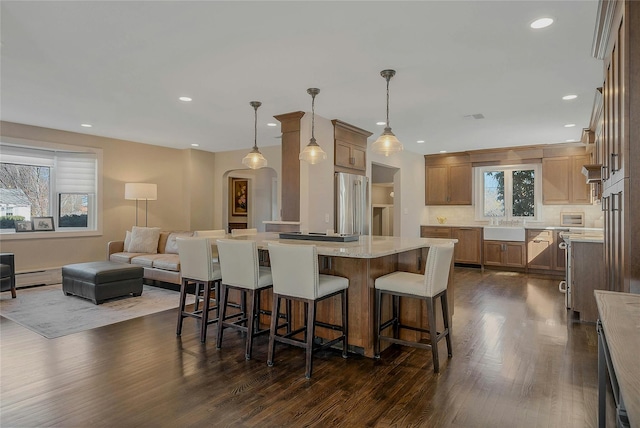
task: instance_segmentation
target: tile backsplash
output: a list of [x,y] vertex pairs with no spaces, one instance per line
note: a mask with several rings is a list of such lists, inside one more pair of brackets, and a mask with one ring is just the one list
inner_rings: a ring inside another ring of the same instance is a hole
[[[601,209],[599,204],[595,205],[543,205],[541,218],[536,222],[527,222],[527,226],[560,226],[561,212],[583,212],[585,219],[584,227],[603,227],[603,219]],[[473,206],[425,206],[423,213],[422,222],[423,225],[438,225],[437,217],[446,217],[445,224],[458,225],[486,225],[487,221],[475,221],[475,211]]]

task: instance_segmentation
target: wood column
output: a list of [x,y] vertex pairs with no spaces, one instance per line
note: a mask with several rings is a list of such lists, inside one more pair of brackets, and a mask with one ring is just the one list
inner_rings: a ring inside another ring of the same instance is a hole
[[282,149],[281,186],[281,219],[284,221],[300,221],[300,163],[299,159],[300,149],[300,121],[306,112],[298,111],[290,113],[275,116],[273,117],[281,123],[282,141]]

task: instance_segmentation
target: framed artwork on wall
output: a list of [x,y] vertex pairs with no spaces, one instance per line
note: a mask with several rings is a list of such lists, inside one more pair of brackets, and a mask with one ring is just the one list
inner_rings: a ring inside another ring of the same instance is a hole
[[249,191],[248,186],[248,179],[232,178],[231,181],[231,191],[233,196],[232,207],[232,216],[247,216],[248,210]]
[[35,231],[54,231],[54,224],[53,217],[32,217],[33,229]]

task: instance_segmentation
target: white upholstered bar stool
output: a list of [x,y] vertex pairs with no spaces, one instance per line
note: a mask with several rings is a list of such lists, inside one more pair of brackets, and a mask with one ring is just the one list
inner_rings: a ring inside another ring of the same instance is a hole
[[[317,249],[315,245],[298,245],[269,243],[268,247],[273,279],[273,308],[272,313],[280,313],[280,300],[285,299],[288,303],[292,300],[304,302],[305,312],[305,319],[304,326],[293,331],[288,330],[283,335],[278,332],[287,325],[278,325],[279,317],[271,317],[271,324],[267,365],[272,366],[274,361],[275,343],[279,342],[304,348],[306,352],[306,366],[305,375],[307,379],[311,378],[312,372],[312,356],[314,352],[342,341],[342,357],[347,358],[348,318],[348,293],[349,279],[338,276],[319,274]],[[337,295],[341,295],[342,325],[337,325],[316,321],[316,306],[317,302]],[[340,331],[341,335],[320,345],[314,345],[315,327],[319,326],[333,330]],[[305,337],[301,340],[293,337],[303,332]]]
[[[271,268],[259,266],[257,246],[255,241],[228,239],[218,239],[217,242],[222,276],[219,320],[217,338],[217,349],[221,348],[223,333],[226,328],[233,328],[246,333],[245,356],[247,360],[251,359],[253,338],[259,335],[268,333],[268,328],[260,330],[259,326],[260,302],[260,292],[273,286]],[[247,304],[243,305],[239,313],[227,315],[229,289],[238,289],[243,295],[248,295]]]
[[[223,228],[218,230],[200,230],[194,231],[193,236],[201,238],[211,238],[212,248],[212,258],[213,262],[218,263],[219,260],[217,247],[215,239],[219,238],[223,238],[226,236],[226,232]],[[204,290],[201,284],[196,284],[196,288],[195,292],[196,298],[194,309],[198,310],[200,301],[204,298]],[[216,293],[216,299],[219,297]]]
[[[201,333],[200,338],[201,342],[205,342],[208,325],[218,321],[218,317],[209,319],[210,311],[216,310],[219,315],[219,306],[218,302],[220,282],[222,277],[219,265],[212,260],[211,240],[207,238],[179,237],[176,240],[180,259],[181,279],[180,299],[178,319],[176,334],[181,335],[184,317],[192,317],[201,320]],[[195,285],[196,302],[192,312],[185,309],[186,304],[187,288],[191,283]],[[199,309],[198,300],[202,299],[202,309]],[[202,287],[203,293],[201,297],[199,291]],[[211,304],[215,297],[215,305]]]
[[257,234],[257,228],[250,228],[248,229],[232,229],[231,232],[232,237],[255,235]]
[[[380,277],[375,280],[376,297],[375,302],[375,357],[379,359],[380,351],[380,341],[383,340],[398,344],[432,350],[434,372],[439,373],[438,342],[445,337],[449,358],[452,358],[451,333],[451,322],[448,308],[447,293],[447,287],[454,247],[453,243],[436,246],[431,246],[428,253],[424,275],[406,272],[394,272]],[[429,330],[419,326],[404,325],[400,323],[399,297],[407,297],[421,299],[426,301]],[[407,341],[399,338],[399,329],[406,329],[429,334],[429,343]],[[392,318],[382,323],[382,294],[389,294],[392,298]],[[434,302],[440,296],[444,321],[444,328],[442,332],[437,333],[436,326]],[[383,336],[382,332],[389,327],[393,327],[393,337]]]

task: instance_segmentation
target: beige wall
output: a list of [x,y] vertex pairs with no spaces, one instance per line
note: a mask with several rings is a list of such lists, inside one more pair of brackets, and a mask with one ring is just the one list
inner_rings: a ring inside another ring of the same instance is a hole
[[[125,230],[129,230],[135,221],[135,201],[124,200],[124,184],[128,182],[149,182],[158,184],[158,201],[149,201],[149,226],[156,226],[166,230],[193,230],[203,228],[211,228],[214,224],[215,205],[212,199],[217,178],[212,166],[216,162],[214,153],[188,149],[181,150],[125,141],[6,122],[0,122],[0,135],[7,137],[62,144],[99,148],[103,150],[103,183],[102,196],[103,218],[103,233],[99,236],[64,238],[27,239],[13,240],[9,237],[0,237],[2,251],[15,253],[18,272],[37,269],[59,267],[66,264],[88,261],[102,260],[106,259],[106,245],[108,241],[124,239]],[[139,223],[144,224],[144,201],[139,206]]]

